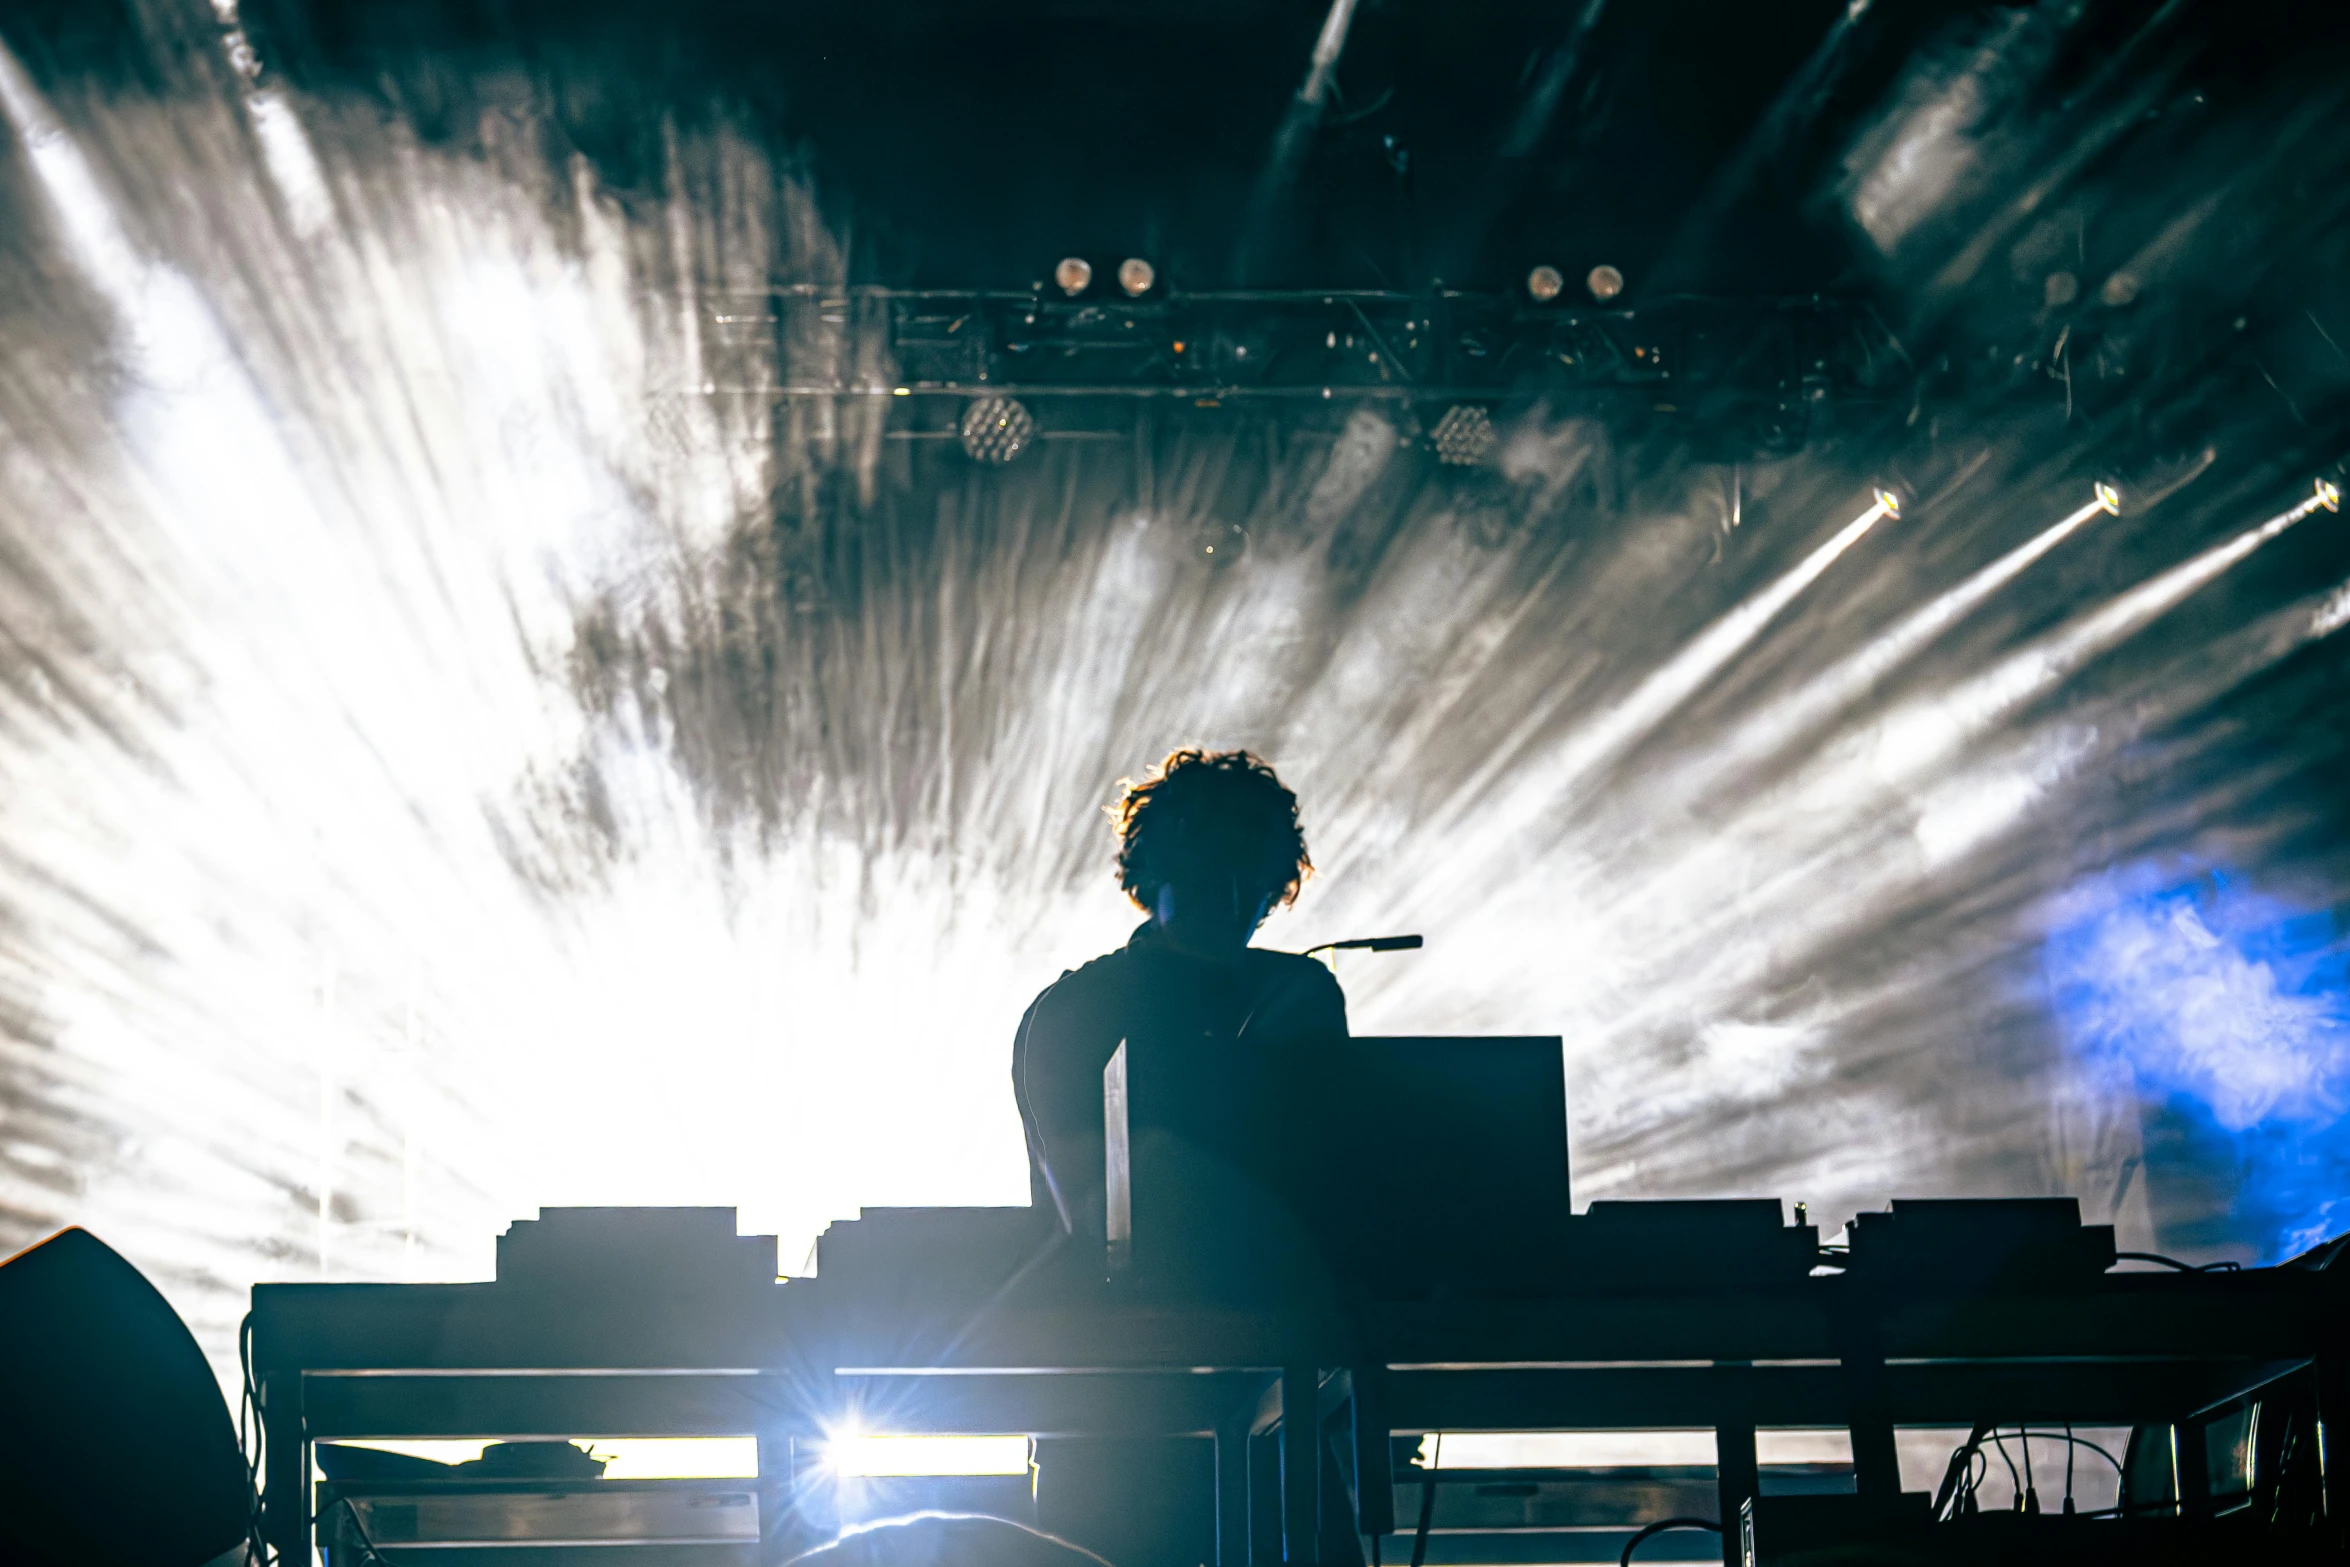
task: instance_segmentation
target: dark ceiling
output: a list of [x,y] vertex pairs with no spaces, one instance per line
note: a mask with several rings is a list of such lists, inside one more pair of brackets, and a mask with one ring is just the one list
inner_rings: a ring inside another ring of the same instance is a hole
[[[696,110],[716,100],[803,147],[868,277],[927,286],[1024,286],[1065,253],[1151,255],[1178,286],[1227,284],[1249,195],[1325,16],[1320,0],[1158,6],[785,4],[316,6],[297,2],[252,9],[257,29],[276,29],[271,56],[368,81],[392,80],[412,110],[443,92],[457,58],[513,52],[558,86],[567,129],[615,175],[651,154],[649,102]],[[1687,0],[1602,9],[1509,0],[1463,7],[1372,0],[1358,14],[1323,123],[1298,174],[1297,222],[1259,280],[1408,287],[1433,275],[1468,284],[1501,283],[1546,258],[1577,275],[1603,259],[1644,277],[1688,207],[1841,9],[1819,0],[1760,7]],[[1768,289],[1817,282],[1837,261],[1801,224],[1783,224],[1741,259],[1738,281]],[[1554,107],[1513,159],[1495,157],[1546,85]],[[447,103],[444,122],[461,127],[469,104]]]
[[[504,109],[560,158],[585,154],[608,189],[656,196],[664,190],[669,128],[723,120],[807,170],[856,282],[943,288],[1027,288],[1073,252],[1106,277],[1123,255],[1147,256],[1170,287],[1514,287],[1541,261],[1576,281],[1601,261],[1622,269],[1632,306],[1672,295],[1856,295],[1880,310],[1932,379],[1996,398],[2027,382],[2066,408],[2130,398],[2151,447],[2186,449],[2218,401],[2274,397],[2284,440],[2326,444],[2345,395],[2350,155],[2339,71],[2350,8],[2144,0],[2050,0],[2042,5],[1824,0],[1362,0],[1331,93],[1277,189],[1266,174],[1327,12],[1326,0],[1201,0],[1153,5],[915,0],[413,0],[245,0],[241,17],[273,73],[306,89],[375,97],[417,134],[464,146]],[[171,77],[153,42],[176,29],[207,56],[208,9],[140,0],[17,0],[8,39],[44,74]],[[1875,179],[1916,213],[1872,232],[1861,210]],[[2116,306],[2099,291],[2120,272],[2130,297]]]
[[[1128,4],[697,0],[434,0],[394,5],[251,0],[244,17],[273,66],[295,77],[388,93],[425,129],[462,137],[500,80],[552,86],[562,127],[620,185],[650,177],[662,114],[738,113],[760,132],[803,147],[870,280],[927,285],[1023,286],[1067,252],[1152,255],[1172,282],[1195,287],[1228,283],[1249,194],[1324,19],[1323,0]],[[1844,44],[1855,57],[1767,166],[1740,171],[1735,251],[1667,257],[1732,161],[1847,15],[1839,0],[1595,0],[1363,1],[1323,121],[1300,170],[1293,222],[1261,280],[1337,285],[1502,284],[1544,258],[1575,276],[1605,260],[1641,283],[1669,261],[1680,282],[1720,291],[1832,287],[1844,268],[1842,236],[1801,209],[1816,157],[1855,110],[1872,101],[1919,40],[1967,26],[1983,9],[1943,1],[1878,9]],[[116,5],[39,0],[23,33],[63,67],[129,69]]]
[[[935,0],[424,0],[396,5],[247,0],[243,18],[274,68],[300,81],[385,94],[425,132],[462,140],[501,92],[550,94],[560,130],[622,189],[657,181],[663,120],[723,113],[808,161],[861,280],[924,286],[1027,286],[1064,254],[1149,255],[1175,287],[1232,284],[1250,200],[1327,10],[1324,0],[1200,0],[1156,5],[1027,0],[948,4]],[[2116,76],[2159,78],[2217,108],[2320,90],[2327,23],[2275,9],[2092,0],[2057,7],[1726,0],[1362,0],[1328,104],[1251,281],[1326,286],[1508,285],[1544,259],[1574,278],[1605,260],[1643,289],[1782,294],[1852,286],[1853,237],[1828,193],[1855,132],[1924,56],[1963,51],[2034,12],[2053,41],[2027,90],[2043,115],[2114,90]],[[12,33],[54,69],[140,70],[120,0],[21,0]]]

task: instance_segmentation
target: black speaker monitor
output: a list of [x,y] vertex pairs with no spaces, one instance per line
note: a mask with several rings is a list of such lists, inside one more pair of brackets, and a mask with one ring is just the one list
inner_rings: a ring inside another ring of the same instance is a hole
[[1559,1037],[1364,1037],[1305,1046],[1227,1040],[1129,1037],[1105,1071],[1107,1239],[1112,1270],[1139,1279],[1174,1280],[1223,1291],[1252,1282],[1281,1284],[1274,1276],[1303,1253],[1345,1291],[1393,1298],[1509,1292],[1554,1256],[1570,1213],[1563,1051]]
[[85,1231],[74,1227],[0,1263],[0,1382],[7,1410],[0,1422],[0,1560],[20,1567],[198,1567],[238,1548],[247,1532],[247,1478],[231,1417],[210,1365],[173,1309],[133,1265]]

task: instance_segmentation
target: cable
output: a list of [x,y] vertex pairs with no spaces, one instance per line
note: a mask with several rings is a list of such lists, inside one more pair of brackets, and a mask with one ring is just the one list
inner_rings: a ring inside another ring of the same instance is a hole
[[2074,1439],[2071,1425],[2068,1420],[2065,1431],[2065,1487],[2062,1504],[2062,1514],[2070,1516],[2076,1513],[2074,1494],[2074,1468],[2075,1454]]
[[2116,1251],[2116,1261],[2131,1260],[2153,1263],[2185,1273],[2233,1272],[2242,1271],[2242,1264],[2229,1259],[2202,1265],[2193,1265],[2162,1254],[2136,1251]]
[[[2033,1431],[2027,1426],[2010,1428],[2025,1448],[2025,1470],[2020,1476],[2002,1441],[2002,1429],[1986,1422],[1978,1424],[1953,1453],[1930,1515],[1938,1519],[1955,1517],[1971,1509],[1980,1510],[1977,1495],[1989,1462],[1981,1447],[1987,1439],[2008,1467],[2019,1511],[2037,1511],[2030,1473],[2029,1440],[2062,1441],[2067,1447],[2066,1504],[2073,1505],[2073,1448],[2085,1448],[2111,1463],[2117,1476],[2124,1472],[2123,1462],[2099,1443],[2074,1434],[2069,1425],[2063,1434]],[[1976,1461],[1983,1463],[1983,1475],[1975,1471]],[[2098,1516],[2075,1512],[2074,1516]]]
[[350,1498],[346,1496],[338,1499],[338,1504],[347,1514],[350,1524],[359,1541],[363,1554],[363,1560],[373,1563],[375,1567],[394,1567],[375,1545]]
[[1425,1555],[1431,1530],[1436,1481],[1435,1474],[1440,1456],[1442,1432],[1434,1433],[1427,1464],[1411,1559],[1411,1567],[1424,1567]]
[[1981,1511],[1980,1494],[1983,1483],[1989,1476],[1989,1455],[1978,1449],[1969,1455],[1963,1511],[1967,1515],[1975,1515]]
[[1411,1551],[1411,1567],[1423,1567],[1432,1524],[1433,1506],[1436,1482],[1432,1472],[1423,1482],[1420,1508]]
[[259,1387],[252,1367],[253,1317],[249,1311],[240,1322],[238,1333],[241,1382],[236,1435],[246,1470],[247,1514],[246,1567],[265,1567],[276,1559],[265,1538],[261,1494],[266,1433]]
[[1994,1428],[1990,1434],[1993,1445],[2007,1468],[2011,1481],[2011,1487],[2016,1498],[2016,1509],[2021,1509],[2024,1486],[2013,1461],[2007,1452],[1998,1429]]
[[1954,1515],[1952,1511],[1960,1505],[1964,1496],[1972,1490],[1971,1478],[1973,1463],[1982,1441],[1991,1428],[1989,1422],[1978,1422],[1971,1430],[1967,1439],[1954,1449],[1933,1502],[1931,1516],[1938,1519]]
[[2103,1446],[2091,1440],[2071,1434],[2068,1426],[2068,1433],[2062,1437],[2044,1431],[2035,1433],[2036,1439],[2043,1441],[2058,1440],[2065,1441],[2073,1447],[2088,1449],[2102,1457],[2113,1466],[2118,1475],[2123,1469],[2123,1463]]
[[1703,1529],[1719,1534],[1723,1532],[1722,1525],[1714,1521],[1692,1517],[1675,1517],[1650,1523],[1633,1534],[1624,1546],[1619,1559],[1619,1567],[1630,1567],[1634,1552],[1639,1545],[1654,1535],[1674,1529],[1692,1528]]

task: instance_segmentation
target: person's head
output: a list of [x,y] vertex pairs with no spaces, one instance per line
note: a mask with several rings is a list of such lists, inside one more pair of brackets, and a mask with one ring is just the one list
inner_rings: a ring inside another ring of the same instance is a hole
[[1243,948],[1272,907],[1291,902],[1312,867],[1299,821],[1297,799],[1265,762],[1245,750],[1214,752],[1185,747],[1172,753],[1148,779],[1122,781],[1120,801],[1109,808],[1119,841],[1116,863],[1121,886],[1177,947],[1211,956]]

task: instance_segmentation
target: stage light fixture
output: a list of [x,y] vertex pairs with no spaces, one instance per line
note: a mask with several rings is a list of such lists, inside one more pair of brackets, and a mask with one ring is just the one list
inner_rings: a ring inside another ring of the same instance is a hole
[[1620,295],[1625,285],[1623,274],[1615,267],[1605,263],[1591,269],[1586,280],[1588,289],[1595,301],[1604,303]]
[[1154,286],[1156,278],[1155,269],[1148,261],[1138,257],[1129,257],[1120,264],[1117,276],[1121,287],[1129,296],[1138,297],[1148,292]]
[[1564,279],[1559,270],[1549,264],[1535,266],[1527,275],[1526,286],[1528,294],[1538,302],[1548,302],[1556,298],[1563,291]]
[[1089,262],[1082,258],[1073,256],[1065,258],[1058,263],[1054,273],[1055,281],[1065,294],[1074,297],[1081,294],[1090,286],[1093,270]]
[[1249,535],[1241,524],[1210,516],[1195,527],[1193,548],[1208,565],[1219,567],[1229,566],[1241,558],[1249,547]]
[[1880,487],[1876,492],[1876,504],[1886,518],[1897,521],[1900,516],[1900,502],[1895,493],[1888,489]]
[[2098,481],[2093,488],[2099,506],[2111,515],[2119,515],[2121,508],[2121,497],[2116,487],[2109,482]]
[[2137,277],[2130,272],[2116,272],[2106,279],[2100,289],[2100,299],[2107,307],[2118,308],[2125,307],[2134,302],[2140,293],[2141,285]]
[[1001,397],[982,397],[968,403],[960,421],[959,436],[962,447],[973,460],[993,465],[1008,464],[1035,439],[1036,424],[1028,409],[1016,399]]
[[2044,281],[2044,302],[2048,308],[2060,308],[2074,303],[2079,291],[2079,281],[2074,273],[2060,270],[2049,274]]
[[2321,478],[2315,483],[2315,497],[2318,504],[2330,512],[2339,512],[2340,508],[2341,494],[2339,488],[2334,484]]
[[1458,466],[1473,466],[1481,463],[1495,443],[1496,436],[1488,408],[1479,405],[1457,404],[1447,409],[1431,432],[1431,439],[1441,463]]

